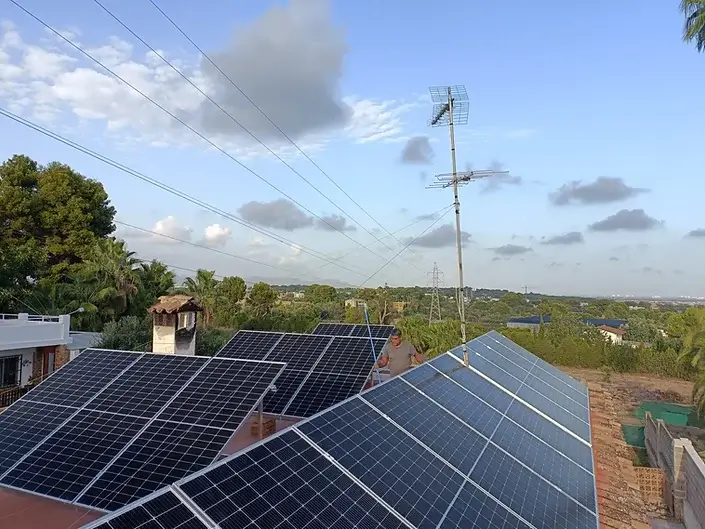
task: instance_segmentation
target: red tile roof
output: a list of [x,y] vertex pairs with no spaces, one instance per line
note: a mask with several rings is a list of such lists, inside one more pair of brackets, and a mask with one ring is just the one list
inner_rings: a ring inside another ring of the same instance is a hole
[[101,517],[103,513],[22,492],[0,487],[0,529],[77,529],[86,524]]
[[621,336],[625,335],[627,331],[623,329],[620,329],[606,325],[602,325],[598,327],[599,329],[613,334]]

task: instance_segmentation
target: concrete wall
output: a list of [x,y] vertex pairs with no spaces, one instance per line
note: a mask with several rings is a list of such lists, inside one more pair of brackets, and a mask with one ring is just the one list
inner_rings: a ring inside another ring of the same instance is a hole
[[69,344],[72,340],[69,333],[70,325],[70,315],[55,316],[31,316],[25,313],[15,315],[0,314],[0,351],[4,351],[25,348],[65,344]]
[[665,500],[673,516],[683,521],[686,529],[705,529],[705,464],[688,439],[674,439],[667,430],[665,423],[661,420],[655,421],[648,412],[645,417],[645,438],[648,457],[652,465],[663,469],[666,475]]
[[20,356],[20,386],[26,385],[32,375],[33,369],[35,349],[33,348],[27,348],[23,349],[19,349],[0,351],[0,357],[7,357]]

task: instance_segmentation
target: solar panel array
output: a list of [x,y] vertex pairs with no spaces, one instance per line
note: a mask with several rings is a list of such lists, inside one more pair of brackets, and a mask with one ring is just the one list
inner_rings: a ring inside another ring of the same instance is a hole
[[377,338],[345,336],[336,336],[325,334],[299,334],[241,330],[217,353],[216,358],[242,358],[284,362],[288,365],[276,384],[277,391],[266,396],[263,405],[263,411],[268,414],[299,418],[305,418],[340,402],[362,391],[374,364],[372,347],[374,346],[374,359],[379,356],[386,343],[386,338]]
[[[547,413],[522,398],[524,388],[540,380],[550,391],[585,408],[574,408],[579,419],[589,422],[587,389],[493,331],[469,343],[473,358],[486,360],[481,369],[463,366],[457,351],[449,352],[325,411],[172,485],[161,494],[175,494],[189,510],[183,521],[197,519],[208,529],[350,529],[354,528],[481,529],[598,529],[598,519],[594,468],[590,435],[586,439],[572,429],[572,422]],[[134,529],[139,527],[128,518],[143,507],[138,503],[109,518],[90,523],[85,529]],[[519,368],[525,369],[520,384],[503,385],[508,376],[520,375]],[[502,377],[496,379],[487,375],[490,362]],[[178,526],[176,518],[171,526],[154,524],[155,529]],[[150,515],[156,519],[163,511],[157,510]]]
[[381,338],[386,339],[390,337],[395,326],[389,325],[374,325],[360,324],[334,323],[322,322],[317,325],[311,334],[335,336],[347,336]]
[[0,414],[0,484],[68,502],[110,511],[134,501],[213,463],[234,433],[258,404],[285,367],[280,363],[88,349]]

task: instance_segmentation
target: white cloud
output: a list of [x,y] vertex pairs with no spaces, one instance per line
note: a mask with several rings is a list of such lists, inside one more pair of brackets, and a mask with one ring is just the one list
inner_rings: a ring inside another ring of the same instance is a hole
[[227,243],[232,234],[231,228],[224,227],[216,223],[206,227],[204,231],[204,244],[211,247],[223,246]]
[[154,226],[152,231],[170,237],[185,240],[190,240],[192,231],[192,229],[181,224],[179,222],[174,216],[169,216],[164,219],[157,221]]
[[[212,149],[207,143],[138,93],[91,61],[55,35],[30,42],[25,41],[11,22],[4,22],[0,28],[0,97],[10,109],[28,118],[43,121],[61,120],[63,126],[81,125],[87,122],[102,125],[107,136],[125,146],[139,142],[157,146],[196,146]],[[250,56],[269,53],[260,46],[252,48],[245,37],[257,42],[262,37],[254,32],[273,32],[272,14],[268,12],[242,35],[236,33],[235,43],[212,55],[216,61],[228,61],[227,66],[238,67],[238,82],[269,116],[308,152],[322,149],[331,139],[348,138],[355,142],[393,141],[402,135],[403,117],[418,102],[382,101],[336,95],[340,75],[338,58],[328,57],[331,63],[309,65],[315,72],[300,64],[281,73],[281,63],[263,55],[260,66]],[[246,158],[268,154],[264,149],[153,52],[137,53],[132,44],[113,36],[100,43],[76,42],[80,31],[73,29],[57,31],[107,66],[126,81],[231,154]],[[168,52],[158,51],[189,79],[282,157],[296,155],[295,151],[263,117],[230,86],[198,55],[177,57]],[[321,105],[319,100],[309,102],[291,93],[292,87],[303,91],[308,84],[315,84],[315,90],[328,91],[329,105],[328,114],[313,122],[311,104]],[[294,2],[287,9],[304,9],[298,16],[309,16],[321,25],[321,13],[299,7],[306,3]],[[310,61],[333,51],[317,47],[312,58],[300,51],[296,56]],[[288,46],[312,47],[310,39],[292,38]],[[303,23],[297,30],[310,31],[310,27]],[[306,72],[317,79],[301,78]],[[317,78],[332,82],[332,88]],[[328,36],[333,43],[339,36]],[[335,53],[345,53],[344,46]]]

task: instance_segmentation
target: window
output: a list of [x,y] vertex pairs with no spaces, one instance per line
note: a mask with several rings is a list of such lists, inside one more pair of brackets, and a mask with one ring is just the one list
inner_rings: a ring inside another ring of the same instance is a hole
[[189,329],[195,326],[195,320],[196,312],[185,312],[178,314],[178,329],[185,328]]
[[55,369],[55,352],[49,352],[46,356],[46,368],[45,372],[47,376],[48,375],[52,374]]
[[20,364],[21,356],[13,356],[11,357],[6,357],[0,358],[0,387],[19,385]]

